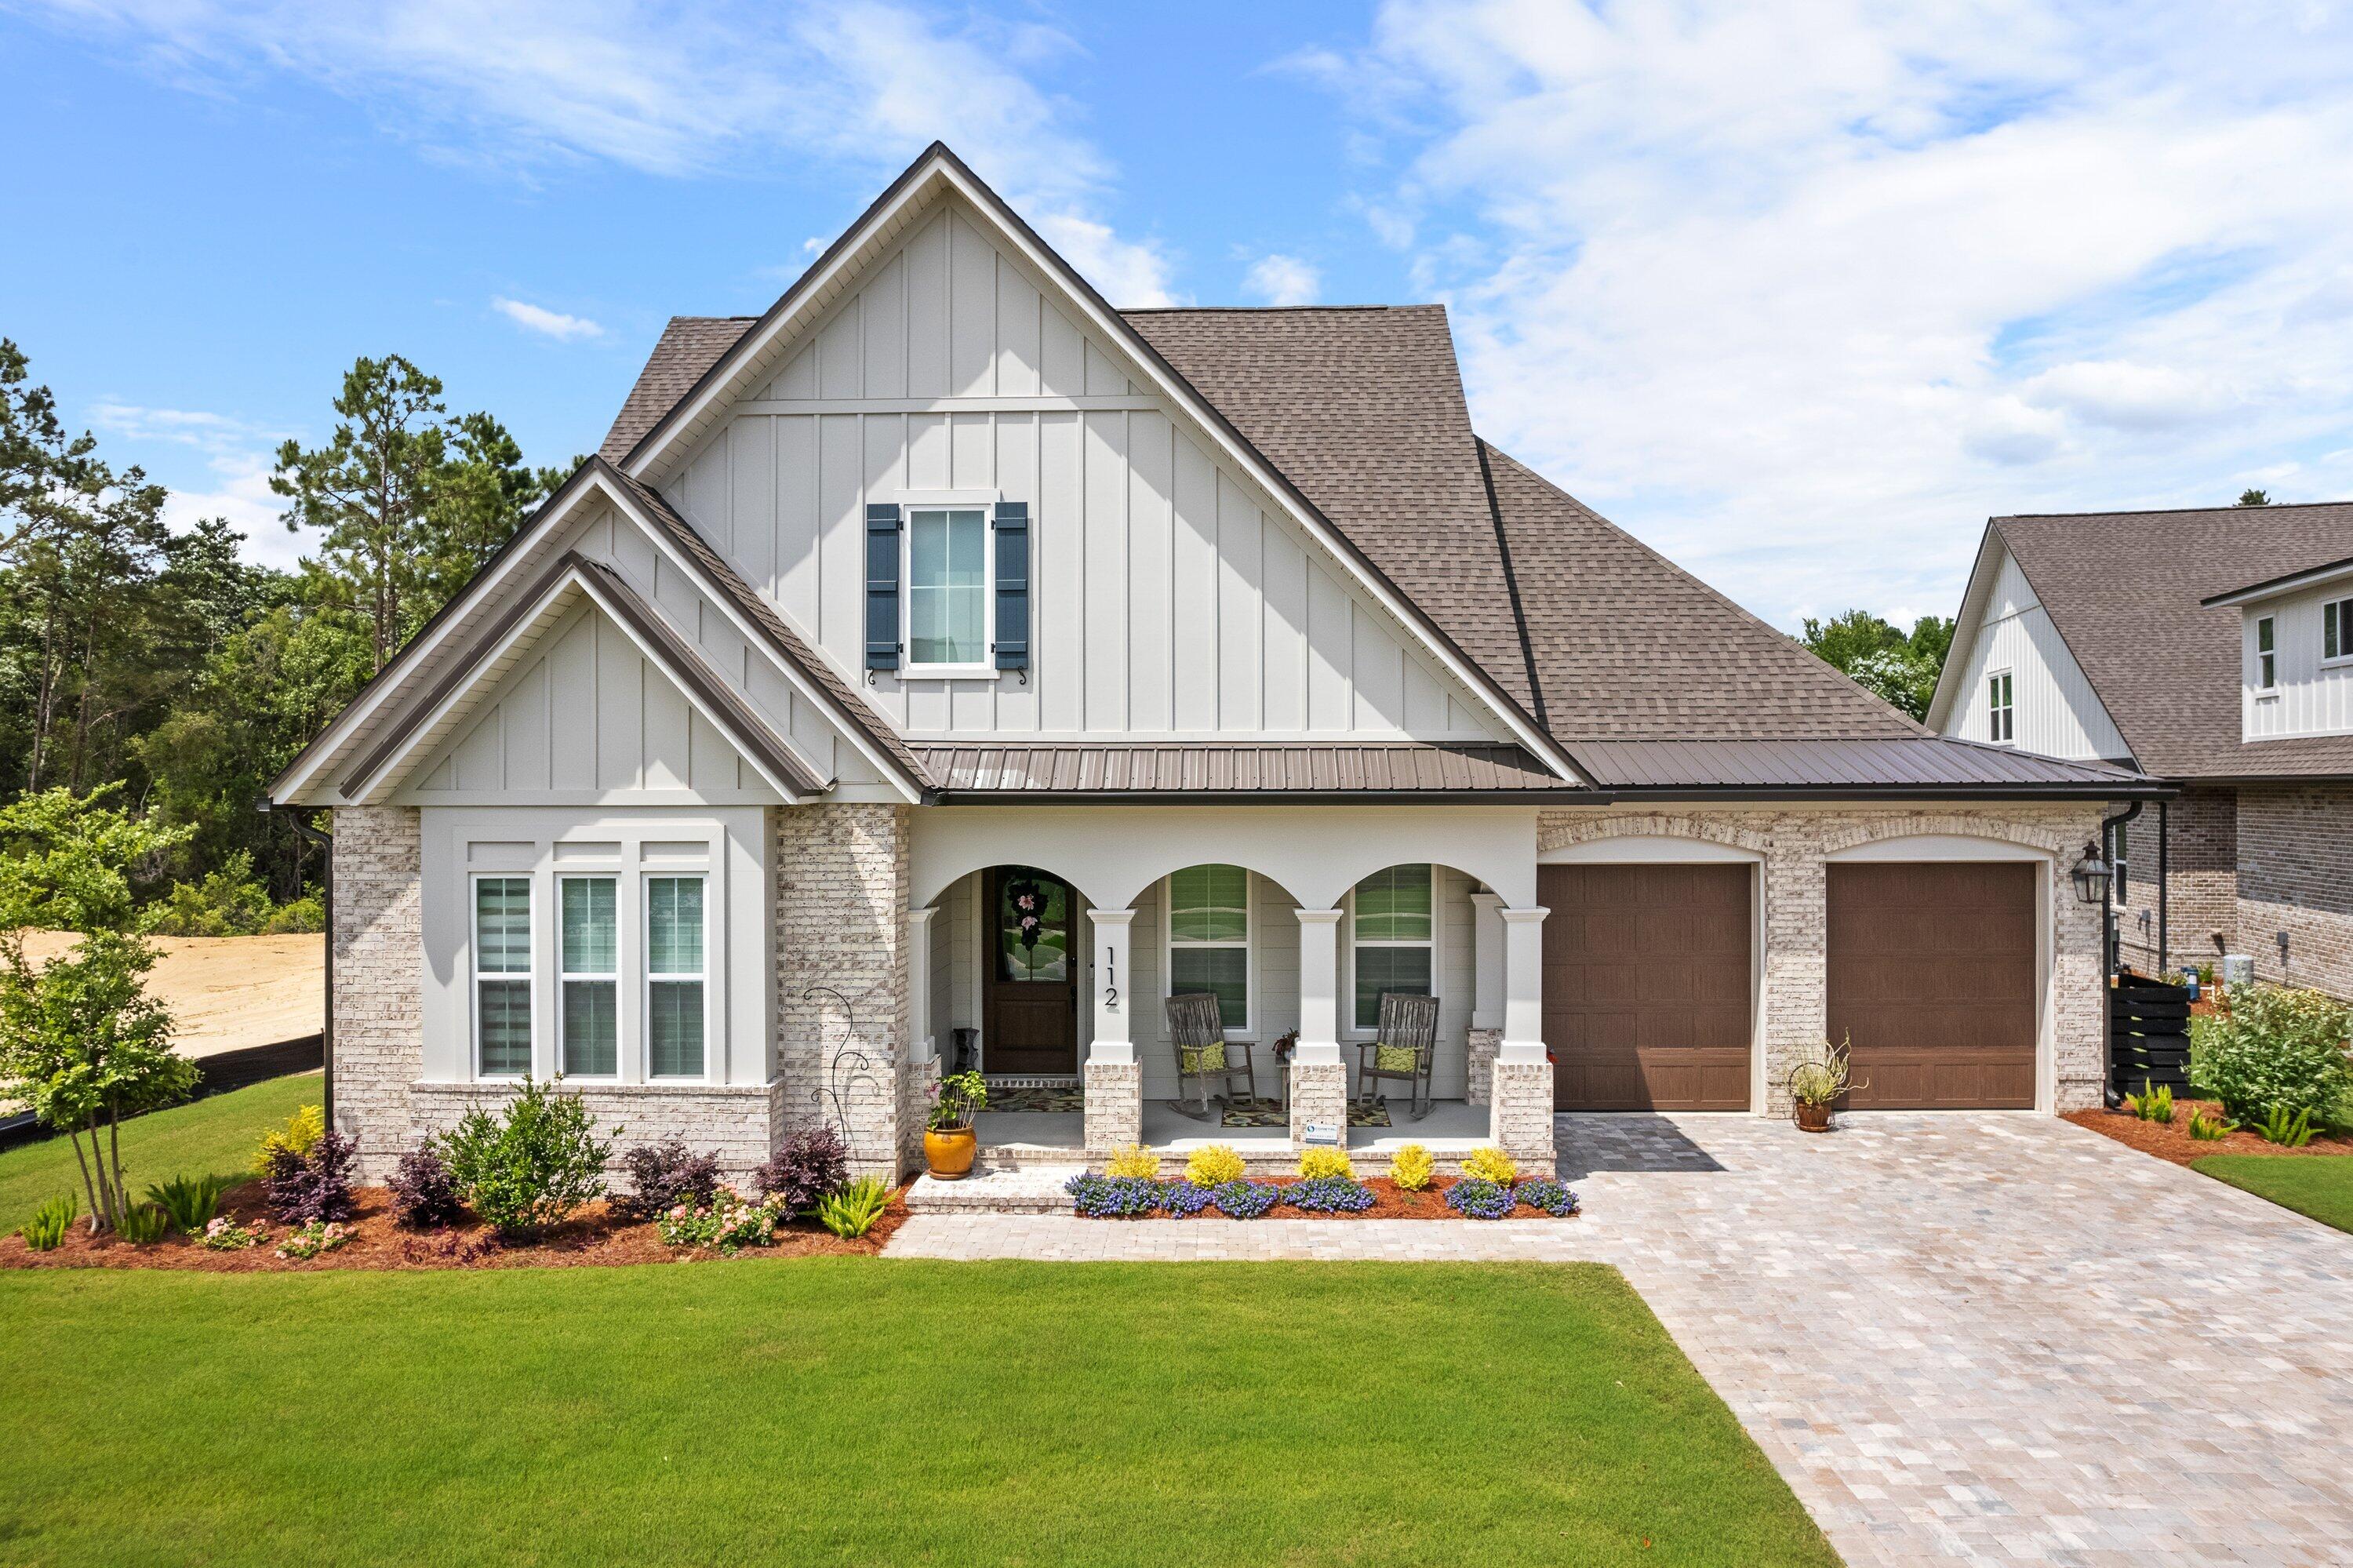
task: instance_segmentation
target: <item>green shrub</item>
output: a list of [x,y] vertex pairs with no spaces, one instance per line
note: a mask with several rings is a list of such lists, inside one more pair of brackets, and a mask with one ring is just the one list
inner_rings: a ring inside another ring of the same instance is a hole
[[439,1140],[439,1150],[468,1207],[506,1237],[527,1236],[558,1222],[604,1192],[602,1171],[613,1147],[594,1138],[594,1124],[579,1097],[554,1092],[557,1086],[526,1079],[501,1116],[474,1109]]
[[135,1245],[145,1245],[159,1241],[168,1233],[171,1224],[170,1216],[160,1205],[143,1202],[127,1205],[118,1217],[117,1233],[123,1239]]
[[192,1178],[182,1175],[160,1185],[150,1184],[146,1198],[164,1211],[174,1228],[186,1234],[197,1235],[216,1214],[220,1199],[227,1185],[225,1179],[213,1173]]
[[1463,1161],[1462,1169],[1465,1179],[1488,1182],[1507,1189],[1517,1180],[1518,1168],[1515,1160],[1499,1148],[1485,1146],[1473,1150]]
[[1244,1161],[1237,1150],[1228,1144],[1206,1144],[1191,1151],[1186,1164],[1186,1179],[1197,1187],[1214,1188],[1242,1178],[1245,1172]]
[[886,1210],[891,1194],[890,1190],[878,1177],[862,1177],[839,1192],[819,1199],[816,1213],[822,1225],[837,1236],[850,1240],[865,1235]]
[[1420,1192],[1428,1189],[1434,1176],[1434,1160],[1428,1149],[1417,1143],[1409,1143],[1398,1149],[1392,1158],[1390,1175],[1393,1184],[1401,1192]]
[[2188,1125],[2189,1135],[2194,1141],[2221,1141],[2240,1126],[2235,1121],[2213,1117],[2201,1110],[2193,1114]]
[[270,1129],[262,1133],[256,1154],[249,1167],[258,1175],[267,1176],[272,1168],[280,1150],[306,1157],[326,1131],[322,1106],[304,1104],[290,1115],[284,1128]]
[[1356,1175],[1352,1160],[1344,1150],[1328,1148],[1310,1148],[1301,1153],[1297,1166],[1299,1175],[1303,1179],[1343,1178],[1353,1181]]
[[2126,1097],[2126,1102],[2140,1120],[2169,1125],[2174,1119],[2175,1112],[2173,1093],[2169,1086],[2152,1088],[2149,1080],[2145,1078],[2141,1095]]
[[1106,1160],[1105,1174],[1114,1178],[1131,1178],[1142,1180],[1155,1180],[1158,1176],[1161,1163],[1158,1156],[1139,1144],[1131,1143],[1113,1150]]
[[28,1248],[34,1251],[52,1251],[61,1244],[66,1233],[79,1213],[79,1198],[69,1192],[45,1201],[21,1229]]
[[2289,1148],[2300,1148],[2309,1143],[2314,1136],[2310,1109],[2297,1110],[2291,1114],[2288,1107],[2283,1103],[2272,1106],[2262,1118],[2253,1125],[2253,1130],[2268,1142]]
[[2350,1019],[2345,1005],[2314,991],[2259,984],[2232,991],[2228,1010],[2192,1020],[2193,1080],[2221,1101],[2229,1114],[2242,1122],[2264,1116],[2275,1106],[2321,1116],[2353,1089],[2353,1069],[2345,1050]]
[[260,931],[263,935],[308,934],[324,932],[325,916],[322,903],[319,895],[307,894],[301,897],[279,906],[261,925]]

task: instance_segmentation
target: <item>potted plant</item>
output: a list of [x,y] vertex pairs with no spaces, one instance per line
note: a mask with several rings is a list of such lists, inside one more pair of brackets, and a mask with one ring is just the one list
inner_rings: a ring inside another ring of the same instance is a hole
[[1788,1086],[1793,1101],[1794,1118],[1800,1130],[1823,1133],[1831,1128],[1833,1104],[1856,1086],[1850,1082],[1850,1043],[1825,1044],[1818,1051],[1800,1059],[1788,1075]]
[[927,1170],[935,1180],[958,1180],[969,1175],[977,1151],[973,1114],[986,1107],[987,1096],[985,1081],[978,1072],[967,1071],[944,1076],[928,1118],[924,1143]]

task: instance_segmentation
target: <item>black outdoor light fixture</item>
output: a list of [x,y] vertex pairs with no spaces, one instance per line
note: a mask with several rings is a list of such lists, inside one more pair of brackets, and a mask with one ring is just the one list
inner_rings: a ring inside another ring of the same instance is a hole
[[2072,869],[2071,874],[2079,900],[2085,904],[2097,906],[2105,905],[2112,874],[2111,867],[2100,855],[2096,844],[2087,842],[2081,857]]

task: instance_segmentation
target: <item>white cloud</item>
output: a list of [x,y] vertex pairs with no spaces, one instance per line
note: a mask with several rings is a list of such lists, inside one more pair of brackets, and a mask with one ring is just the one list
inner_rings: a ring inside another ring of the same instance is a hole
[[1101,210],[1113,171],[1095,145],[1070,129],[1071,107],[1030,79],[1079,59],[1077,46],[1050,28],[875,0],[830,0],[783,8],[749,0],[696,7],[615,0],[358,0],[322,5],[311,0],[47,0],[60,22],[128,42],[166,77],[204,88],[273,71],[291,72],[373,109],[388,132],[417,141],[436,156],[534,173],[580,161],[606,161],[659,176],[694,176],[769,167],[781,158],[822,157],[875,175],[892,173],[934,138],[946,141],[1045,232],[1060,228],[1092,279],[1120,304],[1167,303],[1167,260],[1154,241],[1117,238]]
[[594,320],[553,311],[502,296],[492,298],[491,307],[525,330],[563,343],[603,336],[605,329]]
[[1244,287],[1252,296],[1277,308],[1314,304],[1320,296],[1321,274],[1314,265],[1298,258],[1282,254],[1268,254],[1259,259],[1245,271]]
[[243,552],[248,560],[289,570],[297,566],[304,543],[284,526],[285,502],[269,489],[276,445],[285,435],[237,418],[208,411],[147,407],[103,399],[90,408],[90,425],[110,438],[100,451],[119,468],[137,464],[168,488],[163,519],[175,533],[189,533],[204,519],[223,518],[248,537]]
[[1533,0],[1388,0],[1363,48],[1289,62],[1355,113],[1380,155],[1364,162],[1355,202],[1383,243],[1406,245],[1417,281],[1450,303],[1482,430],[1776,620],[1861,604],[1955,602],[1984,516],[1997,512],[2229,502],[2247,472],[2294,462],[2301,484],[2345,483],[2346,465],[2323,462],[2353,431],[2353,204],[2315,173],[2353,160],[2353,28],[2305,7],[2061,6],[2052,0],[1957,0],[1925,7],[1857,0],[1799,8],[1711,0],[1679,6],[1560,7]]

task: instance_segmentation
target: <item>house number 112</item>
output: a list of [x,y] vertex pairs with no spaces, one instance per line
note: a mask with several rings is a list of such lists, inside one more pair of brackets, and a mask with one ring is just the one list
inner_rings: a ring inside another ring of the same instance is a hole
[[1118,1000],[1119,994],[1116,982],[1115,949],[1108,944],[1105,948],[1105,977],[1103,996],[1103,1010],[1113,1013],[1118,1012]]

